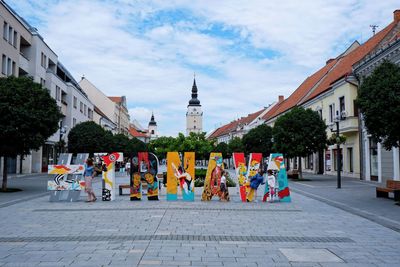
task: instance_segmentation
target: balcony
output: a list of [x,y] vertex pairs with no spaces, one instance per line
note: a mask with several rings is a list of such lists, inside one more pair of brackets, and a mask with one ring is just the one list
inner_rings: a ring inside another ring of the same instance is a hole
[[19,58],[19,68],[20,68],[26,72],[29,73],[29,61],[25,56],[24,54],[20,53]]
[[358,117],[352,116],[351,117],[347,117],[345,120],[341,120],[339,123],[340,132],[343,133],[358,132],[359,128],[358,119]]

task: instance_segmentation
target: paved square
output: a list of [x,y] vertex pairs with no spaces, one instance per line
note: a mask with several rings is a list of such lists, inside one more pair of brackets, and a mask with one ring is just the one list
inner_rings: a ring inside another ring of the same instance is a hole
[[342,260],[331,252],[326,249],[301,249],[297,248],[293,249],[287,248],[281,248],[280,251],[287,257],[290,262],[343,262],[343,260]]
[[[292,193],[292,203],[241,203],[236,188],[229,188],[233,200],[227,203],[216,201],[200,202],[201,188],[196,191],[196,202],[166,202],[165,197],[165,188],[161,190],[161,200],[153,202],[145,200],[138,202],[129,201],[129,196],[119,196],[112,202],[99,201],[94,203],[76,202],[50,203],[48,196],[40,197],[0,208],[0,216],[3,227],[0,236],[0,266],[398,266],[398,259],[400,244],[400,234],[379,224],[305,196]],[[100,194],[100,183],[95,183],[96,194]],[[125,179],[118,178],[117,183],[127,183]],[[258,195],[262,194],[261,188]]]

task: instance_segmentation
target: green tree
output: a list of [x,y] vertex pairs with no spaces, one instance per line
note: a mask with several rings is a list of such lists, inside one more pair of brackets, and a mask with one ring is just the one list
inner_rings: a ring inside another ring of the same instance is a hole
[[235,152],[244,152],[244,146],[242,140],[238,137],[234,137],[234,138],[230,140],[228,144],[230,152],[232,153]]
[[399,147],[400,137],[400,68],[399,66],[388,61],[384,61],[381,65],[376,68],[371,75],[364,80],[360,87],[357,102],[362,112],[368,132],[376,140],[382,143],[385,148],[389,150],[393,147]]
[[244,146],[246,154],[247,153],[251,153],[255,152],[262,153],[265,155],[269,155],[272,149],[272,128],[267,125],[263,124],[251,130],[248,133],[243,136],[242,142]]
[[160,160],[166,158],[166,155],[168,151],[172,151],[172,147],[175,146],[175,138],[171,137],[160,137],[156,139],[151,141],[150,142],[149,146],[150,150],[154,151],[154,152]]
[[227,143],[223,142],[217,144],[214,150],[215,152],[219,152],[222,153],[224,159],[225,158],[230,158],[231,155],[229,147]]
[[[277,151],[281,152],[289,158],[300,157],[305,157],[312,153],[316,152],[325,148],[327,143],[326,124],[320,117],[317,112],[301,107],[295,107],[290,111],[278,118],[275,123],[273,130],[273,134],[276,152]],[[299,166],[299,173],[301,179],[302,175],[301,160]]]
[[113,152],[113,136],[111,132],[105,130],[99,125],[92,121],[86,121],[78,124],[72,128],[68,135],[68,151],[72,153],[85,153],[108,152]]
[[42,88],[40,84],[33,82],[32,78],[22,77],[18,78],[12,77],[0,78],[0,157],[4,157],[3,166],[3,174],[2,191],[7,191],[7,157],[15,157],[19,155],[23,156],[29,154],[31,150],[36,150],[40,148],[48,138],[57,131],[59,122],[62,117],[55,100],[49,95],[48,91]]
[[144,152],[149,150],[149,147],[142,141],[137,138],[133,137],[133,138],[129,140],[127,149],[126,150],[124,153],[126,153],[126,157],[127,156],[137,155],[138,152]]

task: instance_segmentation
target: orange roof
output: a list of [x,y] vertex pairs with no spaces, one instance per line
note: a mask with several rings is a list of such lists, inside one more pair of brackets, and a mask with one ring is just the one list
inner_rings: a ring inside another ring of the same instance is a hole
[[135,137],[149,137],[146,134],[138,131],[135,128],[131,127],[129,129],[130,134]]
[[245,117],[243,117],[237,120],[235,120],[225,125],[220,127],[210,135],[209,139],[216,138],[227,134],[236,130],[239,125],[243,125],[248,124],[258,117],[265,109],[263,109],[253,113],[252,113]]
[[121,103],[122,101],[122,97],[113,97],[112,96],[108,97],[109,99],[116,103]]
[[268,112],[263,118],[268,119],[272,118],[284,112],[297,105],[303,97],[305,97],[308,92],[330,71],[336,63],[338,59],[334,59],[329,61],[326,65],[316,72],[310,76],[306,78],[303,82],[289,97],[279,104],[278,104]]
[[394,27],[394,26],[398,24],[394,21],[382,30],[376,34],[363,44],[356,48],[352,51],[346,55],[340,58],[337,65],[329,72],[323,80],[318,86],[303,102],[310,100],[315,97],[331,88],[332,84],[344,77],[352,73],[352,66],[363,58],[377,47]]

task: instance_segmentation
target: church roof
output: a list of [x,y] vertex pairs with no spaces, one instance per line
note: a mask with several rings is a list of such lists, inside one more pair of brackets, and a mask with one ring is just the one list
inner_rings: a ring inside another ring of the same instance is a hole
[[200,104],[200,100],[196,97],[198,97],[198,91],[195,79],[194,80],[192,88],[192,97],[190,101],[189,102],[189,106],[201,106]]
[[149,123],[149,127],[150,125],[154,126],[157,126],[157,124],[154,118],[154,114],[152,113],[151,119]]

